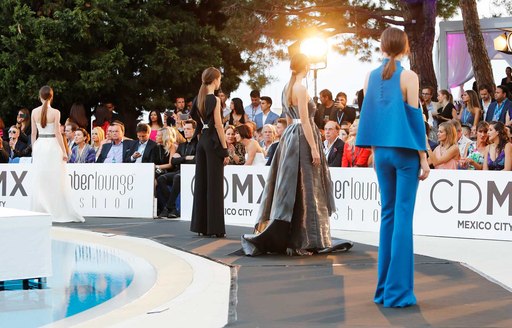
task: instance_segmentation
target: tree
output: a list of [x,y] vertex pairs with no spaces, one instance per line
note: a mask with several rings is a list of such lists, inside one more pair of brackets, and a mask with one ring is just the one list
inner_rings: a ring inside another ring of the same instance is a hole
[[31,108],[40,105],[36,95],[41,85],[50,84],[55,90],[55,107],[63,110],[63,118],[73,102],[82,102],[90,108],[107,101],[113,102],[132,131],[141,109],[162,109],[172,107],[176,96],[192,97],[199,89],[201,72],[208,66],[218,66],[224,73],[223,88],[228,92],[236,89],[241,81],[240,76],[249,70],[252,61],[241,57],[242,49],[224,34],[226,17],[221,13],[221,1],[117,0],[81,0],[35,1],[3,0],[0,4],[0,13],[3,18],[0,24],[0,87],[2,94],[0,101],[0,113],[8,122],[13,120],[18,108],[24,106]]
[[464,31],[469,53],[472,61],[472,65],[477,85],[487,85],[493,88],[495,87],[493,74],[491,65],[485,42],[480,29],[480,23],[477,8],[477,4],[475,0],[460,0],[460,6],[462,11]]
[[[368,60],[376,49],[372,41],[377,40],[384,29],[391,25],[403,27],[409,38],[411,50],[411,68],[419,74],[421,84],[437,87],[432,58],[432,52],[435,34],[435,17],[449,18],[457,11],[458,0],[392,0],[388,1],[356,0],[349,1],[315,0],[308,1],[288,0],[275,1],[265,0],[234,0],[224,8],[231,18],[227,25],[232,27],[243,22],[247,31],[236,30],[239,43],[246,45],[249,50],[261,52],[264,46],[270,54],[277,46],[276,56],[282,56],[283,52],[279,51],[288,41],[300,39],[308,34],[321,32],[327,37],[336,37],[338,43],[334,46],[340,53],[353,52],[363,60]],[[235,31],[233,27],[227,31]]]

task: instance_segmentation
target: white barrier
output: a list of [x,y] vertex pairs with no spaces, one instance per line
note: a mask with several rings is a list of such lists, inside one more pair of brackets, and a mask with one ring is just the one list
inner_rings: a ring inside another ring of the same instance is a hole
[[[72,200],[75,208],[81,215],[88,216],[153,218],[154,165],[145,163],[129,164],[94,164],[67,164],[67,172],[72,192]],[[0,164],[0,207],[7,207],[28,210],[30,206],[32,192],[31,173],[30,168],[32,164]]]
[[[503,240],[512,240],[512,172],[432,170],[428,179],[420,183],[417,197],[414,221],[414,234],[421,235]],[[354,168],[346,169],[330,168],[337,211],[331,216],[331,229],[366,231],[378,231],[380,226],[380,193],[374,169]],[[262,193],[269,168],[264,166],[245,167],[241,166],[226,166],[224,176],[225,208],[225,224],[254,224],[257,216]],[[195,165],[181,165],[181,218],[189,221],[191,216],[193,181]]]

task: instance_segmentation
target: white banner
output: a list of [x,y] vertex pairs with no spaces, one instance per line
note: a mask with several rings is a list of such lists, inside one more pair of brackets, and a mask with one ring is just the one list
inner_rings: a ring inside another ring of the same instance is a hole
[[[512,240],[512,174],[508,172],[440,170],[432,170],[429,179],[420,183],[417,197],[414,221],[414,234],[423,235],[504,240]],[[362,168],[330,168],[336,207],[336,211],[331,218],[331,229],[363,231],[380,231],[380,192],[374,170]],[[253,225],[256,220],[262,193],[269,168],[264,166],[226,166],[224,174],[225,212],[225,224],[238,224]],[[192,210],[194,165],[183,165],[181,171],[181,219],[190,220]]]
[[[145,163],[129,164],[91,164],[67,164],[67,173],[72,192],[73,207],[83,216],[122,217],[153,218],[154,165]],[[30,209],[32,189],[30,168],[32,164],[0,164],[0,207],[5,207],[21,209]]]

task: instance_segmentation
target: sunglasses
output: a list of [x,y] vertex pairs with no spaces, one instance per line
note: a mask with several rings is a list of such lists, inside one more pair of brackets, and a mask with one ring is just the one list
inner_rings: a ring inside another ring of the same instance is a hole
[[431,94],[427,93],[422,93],[423,96],[431,96]]
[[13,134],[17,132],[18,131],[8,131],[9,134]]

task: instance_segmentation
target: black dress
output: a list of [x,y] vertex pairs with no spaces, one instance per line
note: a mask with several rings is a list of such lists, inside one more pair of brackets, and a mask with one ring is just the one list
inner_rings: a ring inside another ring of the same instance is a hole
[[223,163],[224,157],[228,157],[228,151],[221,144],[215,127],[214,116],[217,100],[213,94],[208,94],[205,100],[205,111],[206,117],[201,117],[200,113],[195,100],[191,114],[192,118],[197,122],[195,136],[200,135],[196,151],[196,164],[193,207],[192,211],[191,226],[190,231],[209,236],[222,236],[225,234],[224,213],[224,193],[223,189],[224,183],[224,167]]

